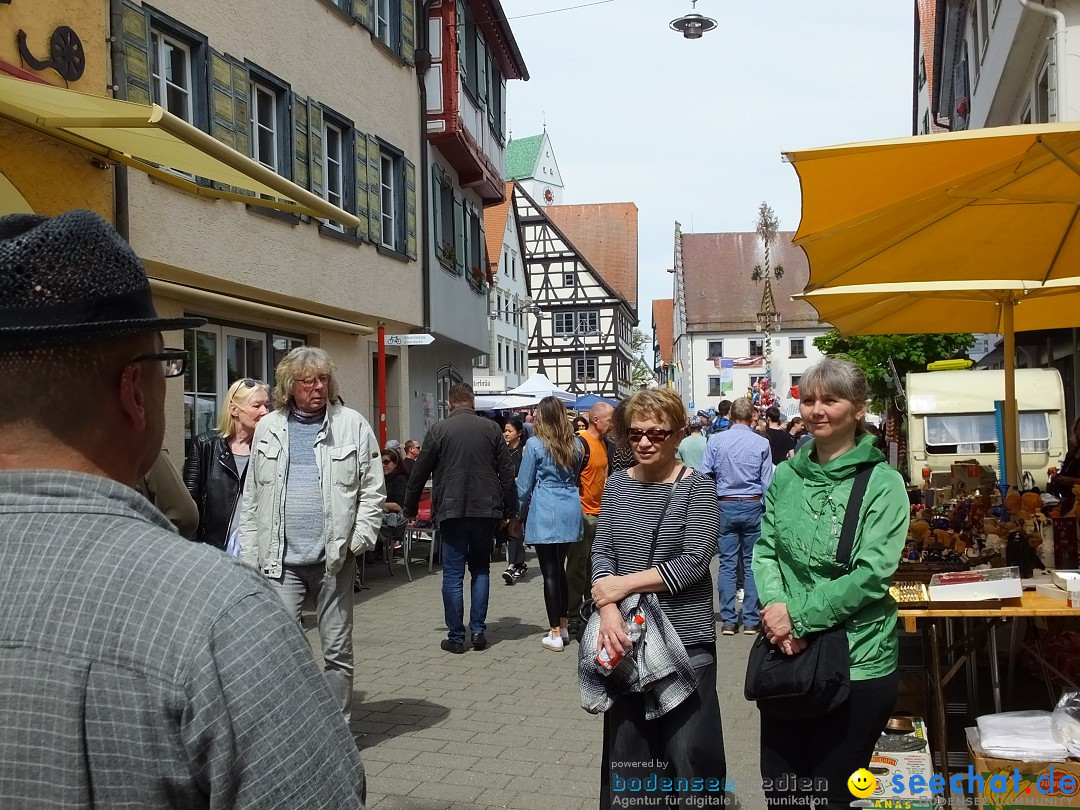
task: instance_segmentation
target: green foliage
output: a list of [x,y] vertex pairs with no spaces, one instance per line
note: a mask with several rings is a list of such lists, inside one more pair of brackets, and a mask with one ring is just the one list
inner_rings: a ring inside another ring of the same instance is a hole
[[896,393],[891,384],[889,361],[890,356],[901,379],[909,372],[925,371],[928,363],[947,359],[966,358],[968,350],[975,345],[974,335],[962,333],[914,335],[843,336],[834,328],[812,341],[823,354],[839,356],[858,365],[865,373],[873,394],[871,406],[875,411],[882,411],[885,405]]
[[647,335],[641,329],[633,328],[631,335],[630,345],[633,353],[633,359],[631,367],[631,384],[634,387],[655,385],[655,376],[650,363],[646,361],[645,356],[646,350],[651,350],[650,342]]

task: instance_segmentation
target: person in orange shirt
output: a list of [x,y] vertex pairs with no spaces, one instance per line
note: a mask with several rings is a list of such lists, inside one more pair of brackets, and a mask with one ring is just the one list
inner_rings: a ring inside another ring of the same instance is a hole
[[605,438],[612,427],[614,408],[606,402],[598,402],[587,411],[588,427],[576,433],[585,453],[585,460],[579,475],[579,488],[584,520],[583,541],[570,546],[567,559],[567,572],[570,626],[571,632],[577,633],[578,611],[583,599],[591,591],[590,560],[592,543],[600,513],[601,499],[608,472],[608,452]]

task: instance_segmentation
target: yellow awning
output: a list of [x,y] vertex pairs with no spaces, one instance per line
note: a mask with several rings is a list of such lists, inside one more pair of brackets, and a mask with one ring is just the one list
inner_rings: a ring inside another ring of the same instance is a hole
[[15,214],[24,214],[33,213],[32,209],[18,190],[1,172],[0,174],[0,215]]
[[[159,107],[111,99],[0,75],[0,116],[75,145],[106,160],[125,164],[196,195],[232,200],[332,220],[352,228],[360,225],[358,218],[292,182]],[[249,196],[202,186],[177,173],[200,177],[261,196]]]

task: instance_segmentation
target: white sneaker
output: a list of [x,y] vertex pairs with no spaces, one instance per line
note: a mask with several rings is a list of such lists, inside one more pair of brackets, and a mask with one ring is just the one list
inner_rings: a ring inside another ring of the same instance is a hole
[[564,627],[560,629],[560,637],[564,645],[569,644],[569,635],[568,628]]
[[550,634],[543,637],[541,641],[542,644],[546,649],[557,652],[562,652],[564,649],[564,642],[561,636],[557,638],[552,638]]

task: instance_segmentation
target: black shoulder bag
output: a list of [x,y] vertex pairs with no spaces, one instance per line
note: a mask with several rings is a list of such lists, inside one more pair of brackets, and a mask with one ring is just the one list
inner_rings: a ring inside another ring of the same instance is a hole
[[[659,534],[664,519],[668,511],[672,496],[677,486],[684,478],[689,468],[684,465],[681,469],[666,497],[657,522],[652,533],[652,540],[648,562],[644,570],[653,567],[653,561]],[[583,624],[587,624],[597,609],[593,600],[589,598],[584,600],[579,609],[579,616]]]
[[[821,716],[846,703],[850,693],[850,662],[848,641],[844,625],[840,624],[827,630],[805,636],[807,648],[795,655],[786,655],[768,640],[764,633],[759,634],[750,652],[744,686],[745,699],[757,701],[759,709],[764,714],[795,720],[807,719]],[[847,572],[860,510],[874,464],[863,464],[857,471],[848,501],[836,554],[836,564],[831,579],[835,579]]]

